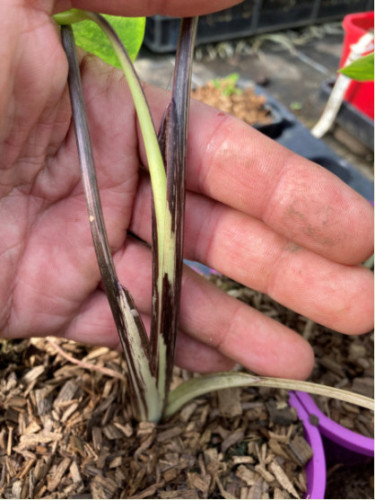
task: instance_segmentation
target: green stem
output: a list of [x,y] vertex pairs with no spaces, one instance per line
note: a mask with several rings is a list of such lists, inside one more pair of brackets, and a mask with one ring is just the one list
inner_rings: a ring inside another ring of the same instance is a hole
[[65,25],[69,25],[77,23],[83,21],[87,19],[87,13],[84,11],[77,9],[74,8],[57,14],[56,13],[53,17],[56,23],[61,26]]
[[166,189],[166,174],[163,159],[160,150],[155,129],[151,115],[142,87],[141,83],[136,73],[133,65],[121,41],[107,20],[103,18],[100,14],[90,12],[86,12],[86,18],[96,22],[107,36],[119,60],[122,69],[126,78],[134,103],[138,117],[147,157],[151,180],[160,245],[161,245],[164,237],[164,229]]

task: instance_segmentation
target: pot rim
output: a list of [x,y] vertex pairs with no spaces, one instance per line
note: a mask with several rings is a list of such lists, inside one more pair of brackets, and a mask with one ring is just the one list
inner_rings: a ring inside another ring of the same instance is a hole
[[295,392],[290,390],[289,395],[289,404],[296,409],[299,419],[303,422],[306,440],[310,445],[313,451],[313,456],[306,465],[307,486],[307,490],[305,498],[321,499],[325,499],[326,479],[326,462],[324,449],[321,435],[318,428],[311,423],[309,414]]
[[363,435],[348,429],[334,421],[322,412],[309,394],[298,391],[295,394],[300,403],[301,403],[308,414],[317,418],[317,427],[323,436],[324,436],[335,443],[353,452],[370,457],[374,457],[374,439]]

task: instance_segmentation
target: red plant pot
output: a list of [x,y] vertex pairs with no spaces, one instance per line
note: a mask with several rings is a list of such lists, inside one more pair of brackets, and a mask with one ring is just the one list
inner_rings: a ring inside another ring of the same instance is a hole
[[[340,63],[340,69],[344,66],[351,49],[351,45],[355,44],[363,35],[374,27],[374,12],[364,12],[345,16],[343,23],[343,27],[345,32],[342,55]],[[357,109],[374,120],[374,81],[362,82],[352,81],[349,86],[345,94],[345,100],[353,105]],[[365,55],[374,51],[374,43],[373,40],[362,54]]]

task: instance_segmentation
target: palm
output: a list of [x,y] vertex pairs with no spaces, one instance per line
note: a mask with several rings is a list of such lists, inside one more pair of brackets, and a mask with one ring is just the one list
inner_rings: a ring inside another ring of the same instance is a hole
[[[6,271],[1,281],[0,303],[7,306],[1,310],[0,323],[4,335],[33,335],[60,334],[68,328],[72,318],[76,317],[97,287],[100,280],[99,273],[92,247],[84,196],[82,190],[74,134],[72,127],[66,82],[67,64],[56,32],[46,14],[34,14],[28,35],[21,35],[24,26],[19,26],[20,34],[17,41],[23,49],[21,60],[13,72],[16,82],[8,101],[6,138],[1,153],[1,196],[0,225],[7,236],[1,240],[0,267]],[[137,184],[138,158],[133,130],[126,109],[116,117],[105,113],[102,96],[105,91],[106,75],[102,73],[96,80],[87,82],[85,93],[89,100],[97,95],[97,101],[89,110],[99,180],[111,247],[115,252],[123,246]],[[124,123],[129,123],[129,130],[125,130]],[[33,26],[40,26],[37,32]]]

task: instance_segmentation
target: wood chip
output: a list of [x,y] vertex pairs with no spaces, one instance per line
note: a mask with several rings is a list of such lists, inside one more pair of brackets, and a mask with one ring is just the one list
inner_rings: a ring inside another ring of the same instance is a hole
[[57,442],[62,439],[62,434],[57,432],[48,432],[43,431],[33,434],[25,434],[21,436],[20,441],[20,446],[25,448],[34,447],[38,444],[44,443]]
[[49,412],[52,404],[52,400],[51,399],[48,395],[50,391],[48,389],[44,388],[43,389],[39,389],[35,391],[35,396],[37,407],[38,415],[42,417],[43,416]]
[[203,476],[197,473],[188,473],[188,486],[194,490],[197,490],[203,493],[204,496],[208,496],[207,495],[211,481],[211,477],[207,474]]
[[34,367],[28,371],[26,373],[23,377],[23,380],[28,384],[38,379],[45,371],[45,366],[41,365]]
[[280,407],[275,400],[269,400],[266,404],[267,409],[270,415],[271,421],[278,425],[286,426],[290,425],[297,420],[296,409],[292,408],[287,405]]
[[123,460],[121,456],[116,456],[118,457],[115,457],[110,461],[108,467],[111,468],[109,469],[118,467],[122,465]]
[[253,457],[249,456],[234,456],[232,457],[233,463],[234,465],[245,464],[253,464],[255,461]]
[[79,389],[79,385],[77,381],[73,379],[69,379],[71,380],[66,381],[55,400],[54,401],[54,407],[58,407],[60,403],[65,403],[65,402],[73,400],[75,396]]
[[289,449],[298,462],[301,466],[305,466],[312,457],[313,453],[311,446],[307,442],[302,436],[296,436],[289,442]]
[[215,481],[219,489],[220,493],[222,497],[223,498],[227,500],[231,500],[235,498],[231,493],[225,490],[218,476],[216,476],[215,479]]
[[24,397],[18,396],[13,396],[7,400],[7,405],[8,407],[12,407],[16,409],[20,409],[24,407],[27,403],[26,399]]
[[130,424],[131,423],[128,423],[124,425],[118,422],[114,422],[114,426],[120,430],[125,437],[130,438],[133,434],[134,429],[133,428]]
[[191,419],[190,418],[198,406],[196,402],[192,402],[192,403],[185,405],[181,411],[181,419],[183,422],[187,422]]
[[241,392],[241,388],[232,388],[230,389],[224,389],[217,392],[219,407],[220,414],[224,417],[231,418],[238,416],[242,414],[241,397],[240,399]]
[[121,430],[119,429],[114,425],[111,424],[106,426],[103,429],[103,434],[110,440],[115,440],[119,439],[123,437],[123,434]]
[[264,481],[260,476],[257,476],[252,486],[249,488],[247,496],[248,499],[261,499],[263,495]]
[[275,479],[273,475],[262,465],[261,464],[257,464],[255,467],[255,471],[262,476],[263,479],[269,483],[273,482]]
[[171,428],[159,433],[157,437],[157,441],[159,442],[163,442],[168,441],[174,438],[175,438],[181,434],[183,430],[180,426],[175,426]]
[[172,481],[178,477],[179,471],[177,468],[173,467],[165,471],[163,474],[164,479],[166,483]]
[[[109,477],[105,477],[99,474],[100,475],[96,475],[91,483],[91,487],[93,494],[94,498],[113,498],[114,494],[118,489],[116,482]],[[100,493],[101,496],[96,496]]]
[[345,376],[342,365],[341,365],[333,359],[327,355],[322,357],[319,360],[319,364],[321,365],[332,372],[340,377],[344,377]]
[[225,439],[224,440],[221,445],[221,449],[222,453],[225,453],[229,447],[233,446],[236,443],[243,441],[244,437],[244,433],[243,429],[238,429],[232,433]]
[[235,475],[239,478],[246,483],[247,486],[252,486],[255,482],[255,476],[254,471],[243,465],[242,465],[237,468]]
[[198,499],[200,498],[196,490],[188,489],[178,489],[180,490],[162,491],[159,492],[160,498],[165,499]]
[[372,398],[374,397],[374,379],[369,377],[357,377],[353,379],[352,390],[355,392],[366,396]]
[[270,469],[273,474],[279,483],[281,487],[282,487],[295,498],[300,498],[295,488],[284,471],[277,462],[272,462],[269,466]]
[[82,481],[82,477],[79,470],[77,463],[75,460],[73,460],[70,466],[70,473],[74,484],[75,483],[81,483]]
[[48,480],[47,482],[47,486],[48,490],[52,492],[56,490],[61,481],[62,478],[65,473],[65,472],[69,467],[71,460],[70,458],[64,458],[53,471],[51,476]]
[[[156,492],[162,485],[158,484],[154,484],[138,493],[136,494],[138,495],[127,497],[130,499],[138,500],[139,499],[149,498],[153,498]],[[163,491],[158,494],[163,495]],[[161,495],[160,498],[164,498]],[[171,498],[176,498],[174,497],[168,497]]]
[[289,495],[283,490],[276,487],[274,490],[273,500],[274,499],[288,499],[289,497]]
[[24,434],[33,434],[41,430],[41,427],[36,420],[33,420],[26,428],[24,432]]

